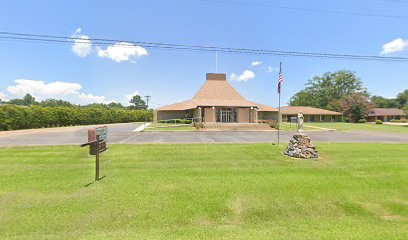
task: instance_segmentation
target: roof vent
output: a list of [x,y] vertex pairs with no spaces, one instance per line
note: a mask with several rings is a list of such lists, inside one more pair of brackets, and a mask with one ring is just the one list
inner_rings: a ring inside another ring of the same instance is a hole
[[206,80],[213,80],[226,81],[226,74],[211,73],[207,73],[206,76]]

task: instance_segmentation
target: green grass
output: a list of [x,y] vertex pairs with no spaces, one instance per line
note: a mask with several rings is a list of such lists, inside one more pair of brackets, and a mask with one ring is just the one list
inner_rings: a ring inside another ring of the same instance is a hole
[[304,123],[305,126],[312,126],[325,128],[329,128],[341,131],[360,130],[374,131],[391,132],[408,133],[408,126],[396,126],[380,124],[364,123],[340,123],[336,122],[338,123]]
[[[296,131],[297,129],[297,125],[298,124],[294,123],[281,122],[281,126],[280,130],[289,131]],[[311,128],[307,126],[304,126],[304,130],[306,131],[311,130],[318,130],[315,128]]]
[[162,123],[154,123],[156,124],[152,124],[146,128],[145,129],[144,131],[195,131],[196,129],[191,125],[180,124]]
[[0,239],[197,239],[405,239],[408,233],[408,149],[406,144],[336,144],[317,144],[321,160],[296,160],[281,155],[283,149],[267,144],[115,145],[111,145],[109,150],[101,155],[101,173],[107,177],[86,187],[84,185],[92,181],[94,174],[94,158],[87,155],[87,149],[71,146],[0,148]]

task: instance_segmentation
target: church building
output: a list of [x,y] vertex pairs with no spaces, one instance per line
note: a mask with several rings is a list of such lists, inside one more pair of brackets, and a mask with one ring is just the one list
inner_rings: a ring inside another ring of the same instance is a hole
[[160,107],[156,110],[154,116],[154,121],[174,119],[194,119],[195,122],[202,122],[206,124],[217,123],[256,123],[263,120],[278,120],[278,109],[265,105],[256,103],[249,101],[239,94],[227,81],[226,74],[207,73],[205,82],[192,99],[177,103]]

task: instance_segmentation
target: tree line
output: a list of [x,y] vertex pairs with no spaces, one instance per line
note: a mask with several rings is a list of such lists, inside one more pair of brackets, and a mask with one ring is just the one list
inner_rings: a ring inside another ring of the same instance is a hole
[[0,107],[0,130],[10,130],[36,128],[55,127],[81,125],[119,123],[147,121],[152,120],[152,111],[147,109],[147,105],[142,103],[144,102],[140,97],[133,97],[131,101],[137,104],[126,107],[119,103],[99,104],[92,104],[81,106],[73,104],[67,101],[52,99],[37,102],[33,96],[27,94],[21,99],[13,99],[7,102],[3,101]]
[[353,71],[341,70],[334,72],[327,72],[322,75],[324,76],[316,76],[307,81],[305,88],[292,96],[289,101],[289,105],[294,106],[308,106],[341,112],[349,121],[356,122],[360,119],[365,119],[373,108],[399,108],[404,110],[408,116],[408,89],[405,90],[398,94],[396,98],[387,98],[379,96],[371,95],[364,86],[360,78],[359,79]]
[[43,100],[39,102],[32,95],[27,93],[23,98],[19,99],[12,99],[8,101],[2,101],[0,98],[0,103],[5,104],[9,104],[23,106],[30,106],[53,107],[68,107],[91,108],[96,108],[117,109],[140,110],[147,110],[148,107],[145,101],[138,95],[132,97],[129,102],[132,105],[126,106],[122,105],[121,103],[113,102],[105,104],[106,103],[94,103],[86,105],[77,105],[73,104],[68,101],[66,101],[59,99],[49,99]]

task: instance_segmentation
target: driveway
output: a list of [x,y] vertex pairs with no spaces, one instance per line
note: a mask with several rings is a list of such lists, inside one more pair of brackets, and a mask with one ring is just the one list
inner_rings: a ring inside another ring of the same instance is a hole
[[[245,132],[241,131],[221,132],[209,132],[204,131],[196,132],[132,132],[142,125],[139,123],[124,123],[122,124],[112,124],[108,125],[108,143],[121,143],[132,144],[155,143],[268,143],[277,143],[277,131],[253,131]],[[41,129],[0,132],[0,146],[50,145],[78,144],[78,145],[87,141],[87,131],[91,126]],[[314,130],[305,132],[311,137],[314,142],[372,142],[395,143],[408,143],[408,134],[404,133],[395,133],[364,131],[349,131],[345,132],[335,131]],[[281,142],[287,143],[295,131],[281,131]]]
[[[78,144],[87,142],[87,131],[91,126],[77,126],[75,127],[49,128],[45,129],[35,129],[0,132],[0,146],[13,146],[36,145],[51,145]],[[135,135],[133,131],[143,125],[139,123],[122,123],[120,124],[105,124],[108,128],[108,143],[120,143]],[[99,124],[94,126],[100,126]]]

